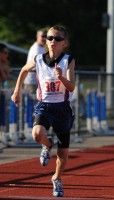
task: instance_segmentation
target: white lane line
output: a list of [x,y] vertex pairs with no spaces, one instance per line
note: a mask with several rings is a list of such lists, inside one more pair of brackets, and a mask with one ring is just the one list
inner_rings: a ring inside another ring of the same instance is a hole
[[[2,196],[2,198],[7,198],[12,199],[10,198],[17,199],[25,199],[27,198],[33,200],[31,199],[35,200],[33,199],[40,200],[40,199],[47,200],[56,200],[56,197],[33,197],[27,196],[29,197],[23,196],[8,196],[10,197],[6,196]],[[80,172],[75,173],[79,175],[90,173],[96,171],[104,170],[109,168],[113,168],[114,166],[114,165],[112,165],[110,166],[98,168],[91,170],[90,169]],[[73,197],[74,198],[69,197],[71,198],[64,197],[66,198],[62,197],[63,200],[88,200],[86,199],[91,200],[102,200],[105,198],[75,198]],[[16,188],[11,188],[9,189],[8,189],[0,191],[0,193],[13,190],[18,189]],[[67,177],[63,177],[63,179],[65,179],[69,177],[71,177],[74,175],[68,175]],[[46,180],[46,179],[43,181],[39,182],[39,184],[42,183],[47,183]],[[110,197],[114,199],[114,197],[112,196]],[[13,163],[14,165],[18,163]],[[47,180],[48,179],[47,181],[49,180],[47,176]],[[27,162],[26,160],[23,162]],[[30,162],[33,160],[28,161]],[[1,195],[0,198],[1,200]]]
[[[4,199],[4,198],[11,199],[18,199],[33,200],[58,200],[58,197],[47,197],[43,196],[45,197],[42,197],[38,196],[40,197],[36,196],[0,196],[0,200],[1,198]],[[65,200],[104,200],[102,199],[106,200],[105,199],[101,197],[97,198],[89,198],[91,197],[87,198],[85,198],[81,197],[83,198],[79,197],[81,198],[71,197],[63,197],[60,199]]]
[[[77,172],[76,175],[80,175],[90,173],[96,171],[104,170],[110,168],[114,167],[114,165],[109,166],[105,167],[97,168],[93,170],[88,169],[88,170],[81,172]],[[14,188],[7,189],[5,190],[1,190],[0,193],[7,191],[9,191],[17,189],[18,186],[18,184],[16,184],[15,183]],[[45,180],[39,182],[39,184],[42,183],[47,183],[48,180],[49,182],[49,178],[47,177],[46,179],[44,176]],[[64,177],[63,175],[63,180],[69,177],[72,177],[74,175],[69,175],[65,174],[68,175]],[[25,184],[24,186],[27,187],[25,186],[29,186]],[[9,185],[9,187],[11,186],[13,185]],[[16,185],[17,187],[15,188]],[[69,183],[69,185],[70,185],[70,184]],[[95,198],[94,197],[94,199],[95,199]],[[89,200],[90,200],[90,199],[89,198]]]
[[1,190],[0,193],[10,191],[15,190],[15,188],[13,188],[9,189]]

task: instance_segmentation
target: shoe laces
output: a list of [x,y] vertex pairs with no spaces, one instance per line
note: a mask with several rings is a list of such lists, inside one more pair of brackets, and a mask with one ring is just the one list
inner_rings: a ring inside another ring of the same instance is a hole
[[63,185],[61,180],[59,179],[55,180],[54,179],[54,184],[56,189],[58,190],[62,189],[62,187]]
[[43,150],[42,150],[45,155],[49,154],[50,148],[45,146],[44,144],[43,146]]

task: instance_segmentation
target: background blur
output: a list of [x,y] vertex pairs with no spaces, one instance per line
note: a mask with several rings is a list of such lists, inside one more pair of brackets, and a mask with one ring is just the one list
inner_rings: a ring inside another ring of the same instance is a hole
[[26,93],[23,89],[22,91],[21,103],[17,111],[11,101],[11,95],[14,89],[17,78],[21,68],[26,62],[28,50],[36,39],[36,31],[41,28],[48,28],[56,24],[64,26],[68,31],[70,44],[67,50],[67,52],[73,55],[76,61],[75,74],[76,85],[77,89],[71,102],[75,116],[73,127],[71,131],[73,134],[78,133],[76,137],[85,132],[92,136],[101,135],[114,135],[114,102],[114,58],[113,54],[114,48],[114,14],[113,10],[114,4],[114,0],[47,0],[24,0],[17,1],[13,0],[9,1],[5,0],[0,0],[0,41],[8,44],[10,54],[9,59],[9,63],[12,69],[13,69],[8,81],[2,84],[2,88],[0,97],[1,103],[0,116],[2,116],[0,120],[0,140],[4,145],[9,146],[10,141],[13,141],[16,145],[20,144],[19,138],[23,144],[32,145],[28,143],[31,139],[31,131],[33,123],[33,110],[34,100],[36,100],[36,93],[32,96]]
[[[9,1],[5,0],[0,0],[0,41],[8,42],[22,48],[28,49],[34,41],[36,34],[36,30],[40,28],[47,27],[47,28],[56,24],[62,25],[66,27],[69,33],[70,46],[69,47],[68,52],[73,54],[76,60],[76,70],[97,70],[104,71],[106,67],[106,28],[103,27],[103,20],[102,22],[103,15],[107,10],[107,0],[60,0],[34,0],[23,0],[17,1],[13,0]],[[26,55],[22,54],[18,54],[11,50],[10,55],[10,62],[12,67],[21,67],[25,63],[26,59]]]

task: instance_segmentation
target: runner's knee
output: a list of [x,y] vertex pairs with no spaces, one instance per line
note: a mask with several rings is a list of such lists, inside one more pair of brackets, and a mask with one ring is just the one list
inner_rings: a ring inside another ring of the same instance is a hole
[[37,125],[33,127],[32,134],[33,139],[38,142],[42,141],[44,136],[45,130],[43,130],[43,127],[38,125]]

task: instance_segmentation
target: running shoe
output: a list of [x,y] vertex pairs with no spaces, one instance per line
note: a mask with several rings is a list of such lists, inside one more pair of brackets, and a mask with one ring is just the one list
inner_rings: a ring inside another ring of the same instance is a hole
[[[51,157],[51,152],[52,146],[50,147],[48,147],[42,144],[42,150],[40,154],[40,162],[42,166],[44,166],[48,165],[49,162]],[[49,138],[52,144],[53,144],[53,143],[52,139]]]
[[53,196],[58,197],[62,197],[64,194],[63,188],[63,184],[61,180],[62,179],[58,179],[54,180],[52,176],[53,190]]

